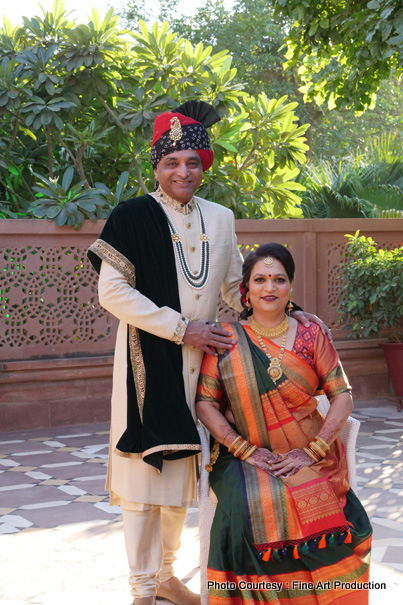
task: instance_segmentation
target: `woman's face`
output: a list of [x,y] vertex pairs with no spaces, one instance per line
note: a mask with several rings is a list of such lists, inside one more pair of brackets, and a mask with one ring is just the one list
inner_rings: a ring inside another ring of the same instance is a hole
[[283,265],[279,260],[272,258],[273,262],[271,266],[266,266],[263,258],[256,262],[252,270],[248,285],[250,301],[252,305],[255,318],[259,321],[258,317],[262,315],[269,315],[274,317],[284,312],[289,299],[289,295],[291,288],[291,283]]

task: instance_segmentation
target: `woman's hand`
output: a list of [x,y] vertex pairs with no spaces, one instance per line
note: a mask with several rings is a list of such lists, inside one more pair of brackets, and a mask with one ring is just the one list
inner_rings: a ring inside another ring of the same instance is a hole
[[279,461],[281,457],[273,453],[269,450],[264,448],[258,448],[244,461],[266,472],[270,471],[269,470],[269,465]]
[[315,463],[312,458],[301,449],[294,449],[285,454],[280,455],[280,460],[270,465],[269,471],[276,476],[283,477],[288,477],[297,473],[302,467],[309,466]]

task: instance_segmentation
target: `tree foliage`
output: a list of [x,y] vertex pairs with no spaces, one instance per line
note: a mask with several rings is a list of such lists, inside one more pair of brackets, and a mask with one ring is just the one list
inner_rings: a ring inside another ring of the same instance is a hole
[[[135,34],[119,28],[118,19],[111,9],[102,22],[95,9],[88,24],[76,24],[67,18],[62,0],[54,0],[53,12],[45,12],[43,17],[25,18],[23,27],[13,27],[6,18],[0,36],[0,198],[2,216],[20,216],[28,212],[76,226],[86,217],[94,218],[107,215],[111,207],[130,192],[134,194],[153,190],[154,177],[149,158],[153,124],[156,114],[173,108],[191,97],[213,103],[223,120],[210,130],[216,159],[212,169],[206,176],[201,194],[230,207],[241,217],[283,216],[292,213],[302,186],[295,181],[307,149],[304,136],[307,126],[299,126],[295,113],[296,103],[287,103],[286,98],[270,99],[264,94],[255,97],[247,93],[237,76],[228,51],[215,52],[201,42],[195,45],[169,29],[168,22],[148,28],[142,20]],[[94,189],[103,204],[93,203]]]
[[276,12],[293,21],[287,40],[288,49],[287,56],[289,67],[296,68],[302,81],[305,99],[310,101],[314,100],[319,104],[325,102],[331,107],[352,107],[359,111],[373,106],[375,94],[382,80],[388,79],[394,71],[399,77],[403,64],[403,8],[401,0],[360,0],[347,2],[343,0],[303,0],[272,0],[271,4],[276,7]]
[[148,20],[168,20],[172,29],[196,45],[201,42],[212,46],[214,52],[228,50],[233,58],[233,65],[237,70],[237,76],[245,86],[244,90],[255,96],[263,92],[270,98],[286,95],[291,102],[298,102],[295,112],[303,123],[307,122],[311,125],[306,133],[310,157],[319,160],[334,161],[334,158],[351,156],[352,149],[365,149],[373,138],[385,133],[395,133],[403,119],[403,82],[396,79],[393,74],[389,79],[382,80],[377,91],[376,106],[358,115],[354,108],[338,108],[336,112],[329,109],[326,103],[306,102],[300,90],[299,62],[283,70],[285,37],[291,28],[292,20],[281,12],[274,13],[273,3],[262,0],[235,0],[230,9],[223,0],[202,0],[190,15],[181,15],[179,0],[161,0],[152,4],[129,0],[121,10],[120,15],[123,23],[131,29],[138,30],[138,17]]

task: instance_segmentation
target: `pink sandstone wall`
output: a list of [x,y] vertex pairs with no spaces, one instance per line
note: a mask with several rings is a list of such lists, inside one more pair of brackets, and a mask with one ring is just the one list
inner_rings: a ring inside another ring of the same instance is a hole
[[[98,237],[104,221],[94,224],[89,221],[78,231],[41,220],[0,220],[0,252],[1,266],[0,289],[0,430],[12,430],[108,420],[116,321],[97,303],[97,278],[86,257],[86,249]],[[305,310],[315,313],[331,326],[336,345],[354,389],[355,400],[385,398],[389,393],[389,381],[382,352],[375,341],[348,341],[342,327],[337,324],[338,291],[340,287],[338,266],[345,241],[344,234],[360,230],[362,234],[371,235],[380,246],[389,248],[403,245],[403,219],[334,219],[330,220],[236,220],[238,240],[244,254],[255,245],[270,241],[288,244],[294,256],[297,268],[293,297]],[[237,318],[219,301],[219,318]]]

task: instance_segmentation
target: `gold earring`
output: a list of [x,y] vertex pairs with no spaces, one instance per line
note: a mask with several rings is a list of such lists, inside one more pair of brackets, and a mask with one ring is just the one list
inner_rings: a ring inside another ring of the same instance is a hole
[[292,290],[291,288],[289,295],[289,301],[287,305],[287,310],[289,316],[292,310],[293,310],[294,306],[291,299],[291,294]]
[[246,304],[246,305],[249,311],[252,307],[252,303],[251,305],[249,293],[248,291],[245,296]]

